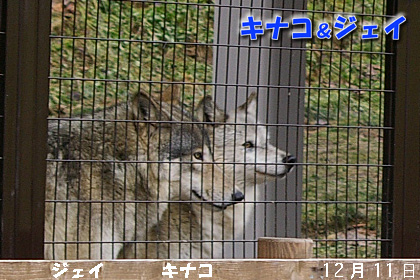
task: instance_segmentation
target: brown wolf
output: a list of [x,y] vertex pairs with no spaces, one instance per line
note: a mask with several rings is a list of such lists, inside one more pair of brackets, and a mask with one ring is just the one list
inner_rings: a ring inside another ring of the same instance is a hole
[[232,180],[224,179],[221,167],[212,163],[213,159],[209,137],[202,125],[193,123],[193,118],[179,107],[155,100],[147,94],[140,92],[131,100],[97,112],[89,119],[51,121],[49,125],[48,145],[47,188],[46,194],[45,255],[46,259],[109,259],[119,257],[137,257],[134,244],[148,239],[147,232],[156,227],[170,200],[187,200],[197,203],[208,201],[216,209],[223,209],[243,199],[243,194],[236,189]]

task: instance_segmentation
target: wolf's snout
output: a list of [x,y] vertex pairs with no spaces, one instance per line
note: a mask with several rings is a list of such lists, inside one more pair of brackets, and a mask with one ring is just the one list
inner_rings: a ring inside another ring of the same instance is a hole
[[283,158],[282,162],[284,163],[288,163],[289,164],[285,167],[288,169],[289,172],[293,167],[293,163],[296,163],[297,161],[296,157],[292,156],[293,155],[289,155],[284,158]]
[[238,202],[243,200],[244,198],[244,194],[242,192],[238,191],[232,194],[232,201]]
[[285,163],[296,163],[297,160],[296,157],[292,156],[293,155],[289,155],[287,156],[284,158],[283,158],[282,162]]

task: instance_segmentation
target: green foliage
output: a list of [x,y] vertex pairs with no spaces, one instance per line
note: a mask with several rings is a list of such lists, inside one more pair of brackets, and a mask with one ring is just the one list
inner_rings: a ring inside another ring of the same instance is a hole
[[[367,16],[362,14],[374,14],[381,15],[385,13],[384,1],[325,1],[308,1],[308,16],[312,18],[315,26],[324,21],[333,24],[337,14],[349,13],[356,14],[358,28],[350,35],[338,42],[334,37],[330,40],[320,40],[315,37],[307,43],[307,63],[306,72],[307,82],[305,118],[307,124],[325,124],[333,127],[307,128],[305,136],[305,161],[309,163],[317,163],[322,165],[304,167],[304,199],[310,201],[326,201],[332,203],[310,203],[303,208],[303,231],[307,236],[317,239],[379,239],[381,207],[374,203],[381,200],[382,167],[366,166],[382,164],[382,130],[365,128],[383,126],[384,86],[385,35],[378,30],[380,38],[376,40],[361,40],[362,24],[375,23],[381,28],[385,25],[384,18],[379,16]],[[318,257],[378,257],[380,247],[379,242],[373,241],[365,242],[339,241],[337,242],[318,242],[315,252]],[[350,237],[345,237],[358,224],[365,230]],[[326,163],[332,166],[321,166]],[[336,12],[336,14],[322,12]],[[342,203],[348,201],[354,203]]]
[[[211,92],[211,86],[194,86],[189,83],[210,83],[212,79],[212,58],[211,47],[204,45],[213,42],[213,7],[193,5],[157,4],[116,1],[78,0],[70,11],[57,4],[53,10],[51,49],[50,111],[52,115],[72,115],[111,105],[120,100],[126,100],[130,94],[141,89],[158,93],[165,87],[165,82],[179,81],[186,82],[181,88],[188,106],[191,102],[193,93],[198,96]],[[201,0],[190,1],[190,3],[201,3]]]

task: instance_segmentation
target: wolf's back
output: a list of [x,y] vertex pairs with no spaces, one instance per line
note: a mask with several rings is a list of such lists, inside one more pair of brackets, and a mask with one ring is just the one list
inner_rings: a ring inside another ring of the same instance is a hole
[[[46,259],[65,259],[114,258],[122,245],[117,242],[133,238],[134,214],[136,207],[134,203],[121,203],[125,200],[145,199],[140,186],[136,191],[136,181],[143,181],[138,176],[136,165],[128,162],[136,159],[136,140],[135,130],[131,123],[115,121],[126,117],[127,113],[124,104],[95,113],[92,120],[86,119],[68,121],[64,120],[58,120],[50,121],[48,135],[47,179],[46,190],[46,223],[45,227],[46,245]],[[135,193],[141,193],[135,198]]]

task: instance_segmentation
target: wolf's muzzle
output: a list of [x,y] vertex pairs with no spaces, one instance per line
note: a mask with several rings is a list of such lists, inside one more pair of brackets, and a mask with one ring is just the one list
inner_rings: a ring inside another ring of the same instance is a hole
[[288,171],[288,172],[295,166],[292,164],[297,162],[297,161],[296,157],[292,156],[293,155],[289,155],[284,158],[283,158],[282,162],[285,163],[287,163],[286,167]]
[[242,192],[238,191],[232,194],[232,201],[234,202],[238,202],[243,200],[244,198],[244,194]]
[[232,194],[232,196],[231,201],[225,202],[220,205],[214,204],[213,206],[217,207],[218,208],[223,210],[232,205],[236,204],[238,202],[242,201],[244,198],[245,197],[243,193],[239,191],[238,191]]
[[[238,202],[243,200],[244,199],[244,195],[242,192],[238,191],[234,193],[233,192],[231,199],[231,201],[226,201],[219,203],[213,203],[214,208],[215,207],[223,210],[227,208],[227,207],[237,203]],[[194,190],[192,190],[193,194],[197,197],[203,201],[208,201],[204,197]]]

